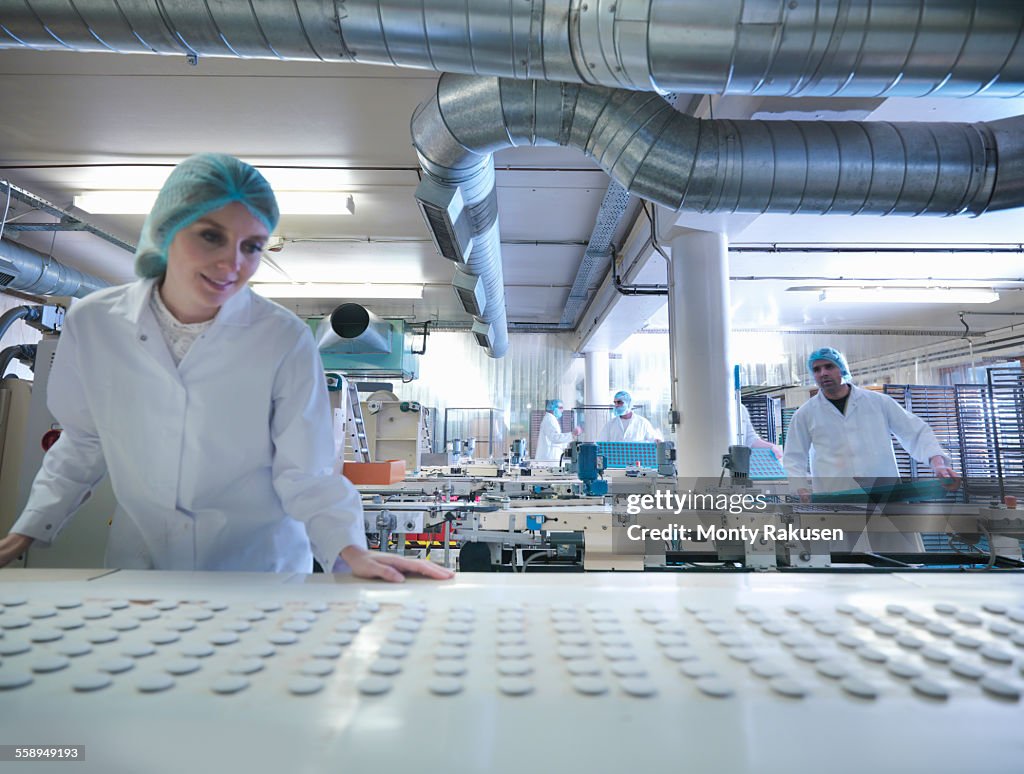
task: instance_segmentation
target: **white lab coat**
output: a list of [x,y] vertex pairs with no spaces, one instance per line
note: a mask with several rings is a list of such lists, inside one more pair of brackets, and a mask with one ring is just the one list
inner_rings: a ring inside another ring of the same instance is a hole
[[212,324],[195,342],[176,368],[148,302],[154,279],[95,292],[69,310],[48,385],[48,406],[64,430],[58,442],[47,452],[24,511],[12,529],[45,544],[53,540],[92,487],[108,472],[119,507],[113,519],[106,560],[108,566],[128,568],[310,572],[312,555],[329,571],[342,548],[350,545],[365,546],[360,497],[349,481],[331,474],[334,453],[330,412],[322,366],[309,328],[290,312],[244,288],[223,306]]
[[566,443],[570,442],[573,437],[572,432],[562,432],[558,421],[551,412],[546,412],[541,422],[538,437],[535,458],[536,462],[545,462],[556,463],[561,457]]
[[924,421],[904,409],[889,396],[851,385],[851,390],[844,415],[820,392],[796,411],[788,429],[784,457],[784,466],[792,484],[799,488],[807,486],[807,478],[811,476],[810,488],[815,492],[834,492],[858,488],[859,484],[855,479],[899,479],[899,472],[891,440],[893,435],[914,459],[926,464],[933,455],[946,456],[933,431]]
[[651,443],[663,440],[660,434],[648,420],[634,412],[629,420],[624,420],[620,417],[613,417],[602,429],[599,440],[603,442],[626,442]]
[[749,411],[745,405],[740,403],[743,439],[743,445],[749,447],[753,448],[755,442],[759,437],[753,426]]

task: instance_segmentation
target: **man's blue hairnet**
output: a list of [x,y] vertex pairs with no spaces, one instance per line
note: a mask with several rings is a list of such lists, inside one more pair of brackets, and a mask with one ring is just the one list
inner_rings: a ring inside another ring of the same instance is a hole
[[560,403],[562,403],[562,401],[558,399],[551,399],[546,402],[546,411],[555,411]]
[[203,216],[233,202],[241,202],[271,233],[277,224],[279,212],[274,193],[262,174],[253,167],[232,156],[216,153],[204,153],[189,157],[175,167],[164,184],[143,226],[136,252],[135,269],[137,275],[149,278],[162,276],[166,271],[168,247],[179,230],[193,223]]
[[627,391],[623,390],[615,393],[613,400],[622,400],[624,405],[627,409],[632,407],[632,397]]
[[812,352],[807,361],[808,370],[813,373],[813,363],[817,360],[827,360],[832,362],[839,368],[844,379],[848,379],[851,377],[846,359],[842,353],[835,349],[830,347],[824,347]]

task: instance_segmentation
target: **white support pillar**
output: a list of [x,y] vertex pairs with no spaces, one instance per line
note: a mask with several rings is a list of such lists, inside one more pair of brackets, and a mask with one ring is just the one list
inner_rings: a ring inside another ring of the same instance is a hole
[[586,405],[595,405],[609,402],[609,360],[607,351],[587,351],[585,355],[585,377],[584,388]]
[[[610,403],[610,386],[609,353],[605,350],[585,351],[584,403],[589,406]],[[607,414],[588,409],[583,420],[585,433],[580,440],[594,441],[598,440],[598,434],[608,418]]]
[[674,236],[671,242],[672,254],[670,285],[670,342],[674,355],[673,403],[681,418],[676,430],[677,466],[680,478],[717,477],[721,470],[721,458],[733,441],[731,402],[732,389],[729,356],[730,312],[727,237],[723,234],[687,230]]
[[560,383],[556,397],[562,400],[566,409],[571,409],[576,403],[577,390],[577,385],[582,369],[582,364],[578,358],[574,358],[570,362],[569,366],[563,375]]

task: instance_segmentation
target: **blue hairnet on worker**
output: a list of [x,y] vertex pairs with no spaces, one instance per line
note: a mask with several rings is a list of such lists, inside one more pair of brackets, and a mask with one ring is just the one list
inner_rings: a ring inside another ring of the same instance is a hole
[[546,411],[550,412],[556,419],[561,419],[563,412],[562,401],[558,399],[551,399],[546,402]]
[[601,431],[598,437],[599,441],[607,442],[652,443],[663,440],[660,432],[645,418],[633,412],[633,400],[631,395],[628,391],[620,390],[613,397],[613,409],[614,415]]
[[258,170],[235,157],[218,153],[202,153],[187,158],[173,169],[161,190],[143,226],[136,252],[135,271],[138,276],[146,278],[163,276],[167,265],[167,250],[177,233],[200,218],[233,202],[239,202],[272,233],[280,216],[273,189]]
[[807,367],[809,372],[813,373],[813,363],[818,360],[825,360],[833,362],[839,369],[844,381],[849,380],[851,376],[846,359],[842,353],[831,347],[823,347],[811,353],[807,360]]
[[616,416],[622,416],[630,412],[632,405],[632,397],[627,391],[623,390],[615,393],[613,400],[615,404],[613,411]]

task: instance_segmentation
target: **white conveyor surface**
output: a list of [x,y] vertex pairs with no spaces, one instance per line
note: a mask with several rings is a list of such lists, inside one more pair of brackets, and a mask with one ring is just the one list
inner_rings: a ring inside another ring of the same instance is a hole
[[32,763],[33,772],[271,772],[376,771],[515,772],[833,772],[893,771],[945,773],[1018,770],[1024,757],[1024,574],[715,573],[462,575],[450,582],[391,585],[323,575],[7,570],[0,572],[0,686],[0,744],[85,745],[85,762]]

